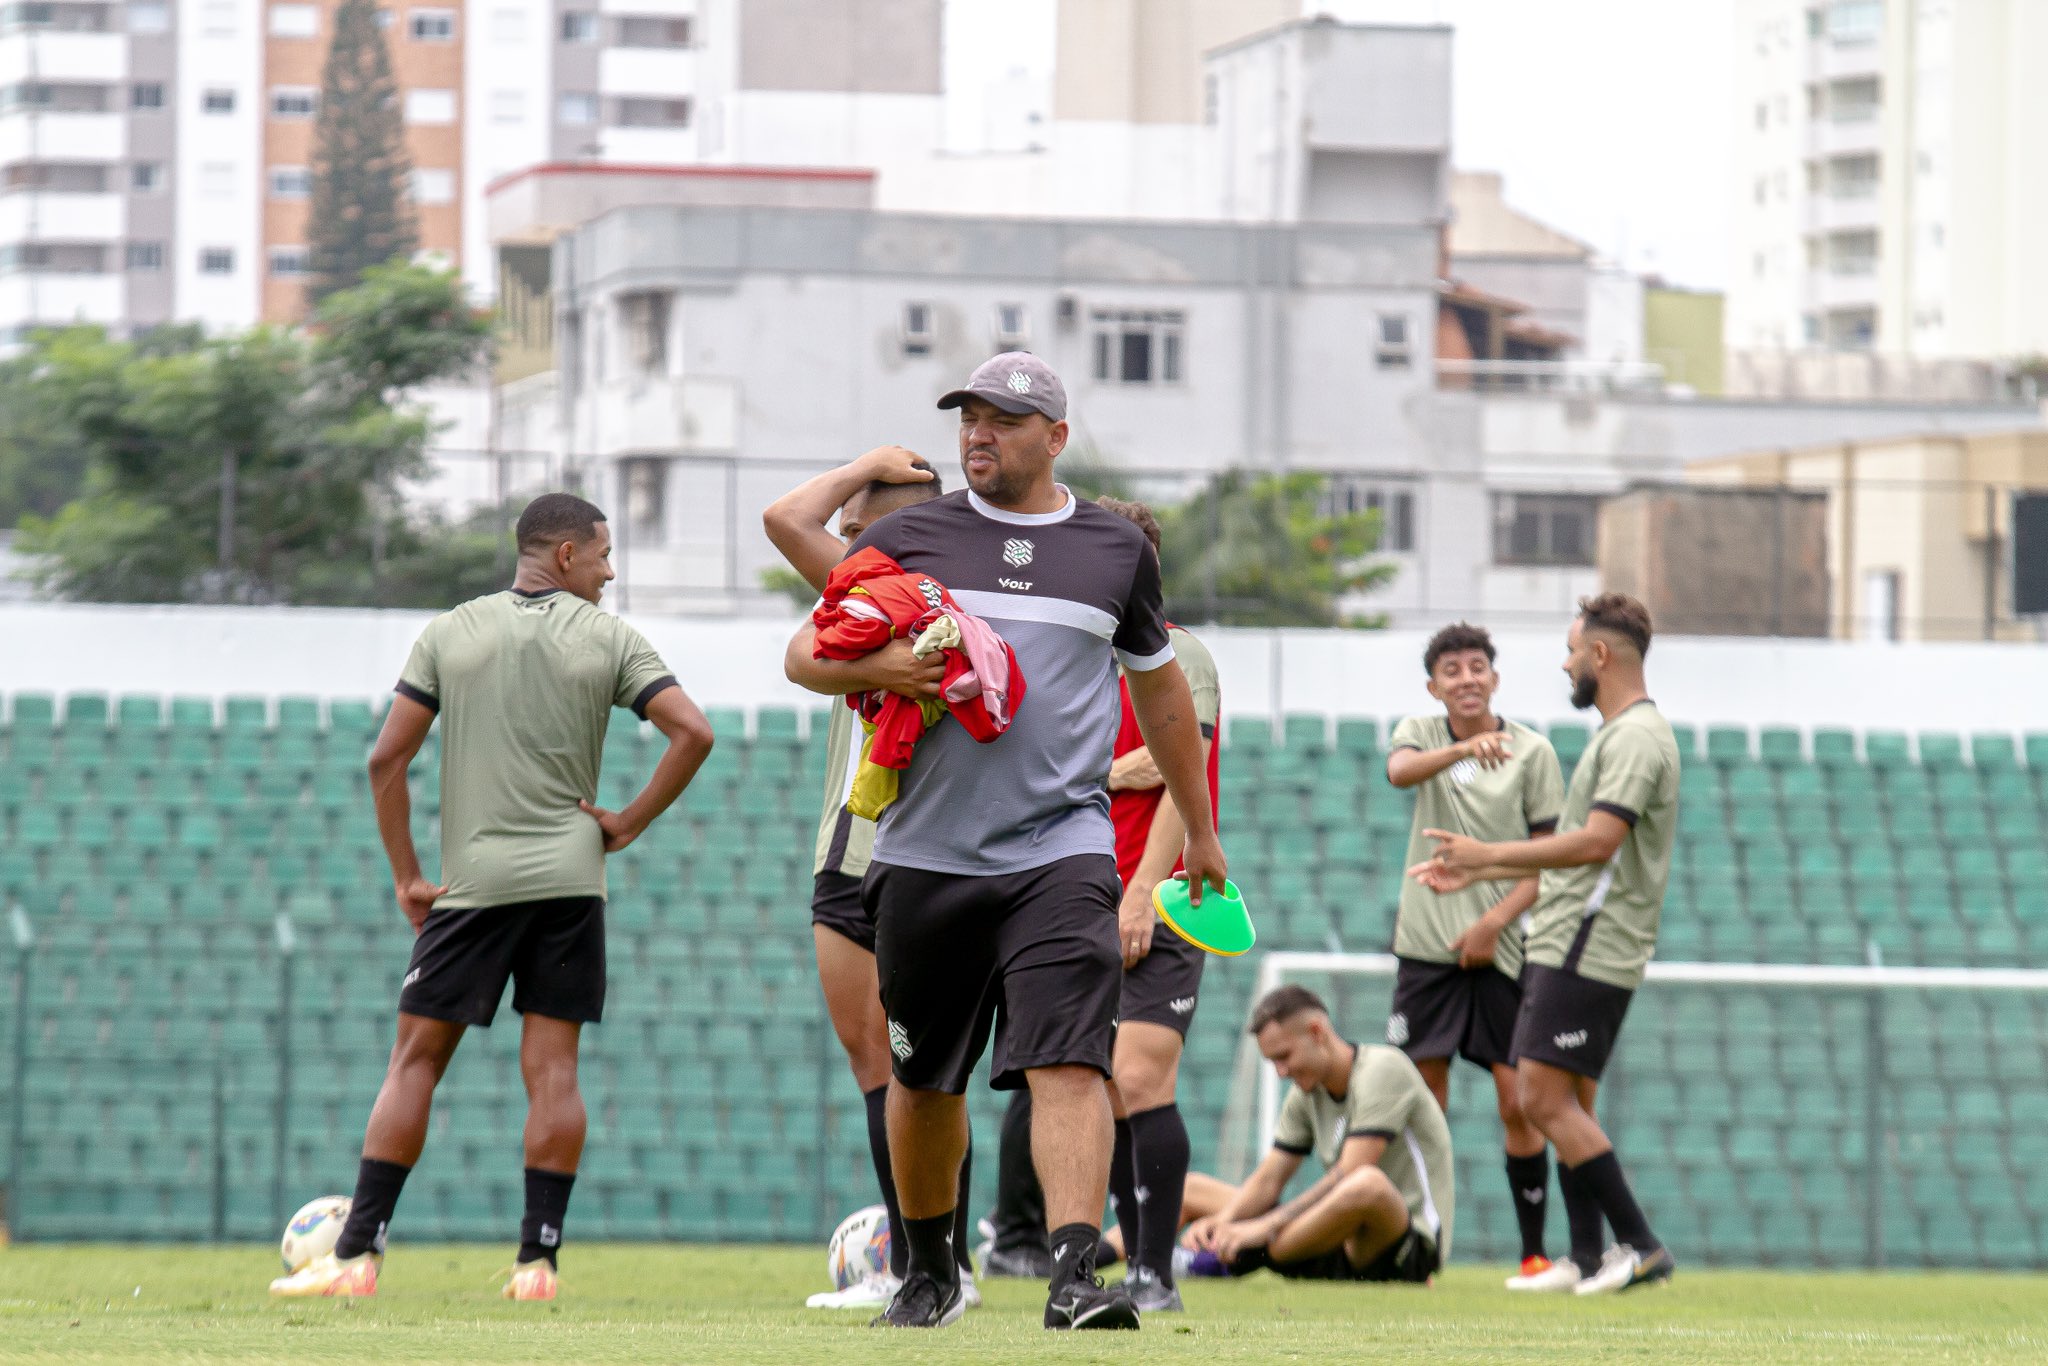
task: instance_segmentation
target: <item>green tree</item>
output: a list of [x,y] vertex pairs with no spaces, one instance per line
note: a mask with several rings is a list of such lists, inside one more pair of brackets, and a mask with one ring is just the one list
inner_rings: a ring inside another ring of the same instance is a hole
[[321,101],[315,121],[309,246],[311,280],[308,293],[315,302],[356,283],[367,268],[412,255],[419,240],[407,182],[412,167],[404,143],[403,110],[374,0],[344,0],[334,14],[333,36],[323,71]]
[[264,329],[167,348],[115,342],[84,328],[43,339],[30,350],[33,399],[75,440],[86,461],[83,493],[50,516],[23,516],[19,549],[40,561],[35,578],[46,593],[94,601],[224,601],[346,605],[432,605],[502,577],[508,568],[502,509],[457,525],[401,512],[400,486],[424,473],[431,423],[403,402],[411,387],[468,373],[485,358],[490,325],[465,304],[459,280],[416,266],[384,266],[367,271],[363,284],[325,300],[313,328],[301,331]]
[[70,429],[38,380],[36,355],[31,351],[0,362],[0,527],[13,527],[24,514],[50,516],[83,490],[87,463],[76,433]]
[[1380,516],[1375,512],[1329,514],[1324,507],[1325,479],[1317,474],[1257,475],[1236,471],[1221,473],[1185,504],[1153,509],[1162,527],[1161,566],[1167,615],[1183,620],[1252,627],[1384,627],[1384,616],[1345,615],[1341,600],[1385,586],[1397,572],[1392,565],[1369,558],[1380,542]]

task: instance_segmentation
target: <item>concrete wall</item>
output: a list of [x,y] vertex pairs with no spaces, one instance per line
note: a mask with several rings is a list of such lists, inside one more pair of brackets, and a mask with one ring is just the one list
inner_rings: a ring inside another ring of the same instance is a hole
[[[86,607],[0,603],[0,635],[18,647],[0,690],[17,692],[370,697],[386,695],[428,613],[305,609]],[[2039,698],[2048,694],[2048,651],[1995,645],[1887,646],[1833,642],[1660,638],[1649,657],[1650,684],[1667,716],[1689,722],[2021,733],[2044,728]],[[1218,660],[1227,712],[1251,716],[1280,710],[1388,718],[1431,708],[1419,659],[1428,631],[1275,633],[1212,628],[1201,633]],[[822,705],[782,678],[780,660],[797,617],[714,622],[632,615],[697,701],[707,706]],[[1568,612],[1548,631],[1497,632],[1503,713],[1536,721],[1598,719],[1570,711],[1562,667]]]
[[1602,589],[1628,593],[1644,602],[1661,628],[1686,635],[1824,637],[1828,632],[1829,569],[1825,536],[1827,505],[1825,495],[1760,490],[1651,488],[1634,490],[1602,505],[1599,523],[1599,572]]
[[1718,293],[1651,286],[1642,291],[1642,342],[1644,358],[1664,367],[1667,383],[1684,385],[1701,395],[1712,397],[1724,392],[1724,297]]

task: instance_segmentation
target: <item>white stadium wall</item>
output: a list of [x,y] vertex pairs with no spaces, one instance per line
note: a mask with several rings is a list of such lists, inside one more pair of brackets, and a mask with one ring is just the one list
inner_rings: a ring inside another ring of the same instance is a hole
[[[94,692],[113,694],[371,697],[387,693],[428,613],[324,609],[160,607],[0,604],[0,694]],[[2048,649],[2014,645],[1937,644],[1904,646],[1849,642],[1676,638],[1657,641],[1651,660],[1652,691],[1669,717],[1690,722],[1978,732],[2048,730]],[[1226,712],[1239,716],[1289,711],[1389,718],[1431,705],[1422,689],[1423,632],[1278,632],[1214,629],[1201,632],[1218,660]],[[638,624],[704,706],[807,705],[816,699],[783,680],[780,659],[795,618],[723,621],[635,616]],[[1503,712],[1536,721],[1568,720],[1561,619],[1556,632],[1500,634]]]

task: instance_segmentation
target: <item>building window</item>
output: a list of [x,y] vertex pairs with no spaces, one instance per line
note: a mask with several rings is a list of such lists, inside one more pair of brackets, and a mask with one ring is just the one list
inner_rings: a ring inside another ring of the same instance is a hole
[[218,247],[202,248],[199,257],[199,269],[201,274],[216,275],[232,274],[234,267],[234,253],[232,249]]
[[305,199],[311,196],[312,182],[309,168],[301,166],[273,166],[269,173],[269,195],[275,199]]
[[614,19],[614,44],[621,47],[652,48],[688,48],[691,41],[690,20],[686,17],[627,15]]
[[614,103],[613,127],[684,128],[691,122],[692,102],[687,98],[666,99],[643,97],[620,97]]
[[1827,36],[1836,44],[1851,44],[1872,42],[1879,36],[1882,22],[1882,0],[1832,0],[1826,15]]
[[443,205],[454,202],[454,176],[451,169],[420,168],[412,171],[411,192],[414,203],[420,205]]
[[268,255],[269,273],[275,277],[303,277],[310,273],[310,256],[308,248],[301,246],[274,246],[269,249]]
[[1410,341],[1409,320],[1406,315],[1392,314],[1379,314],[1378,319],[1378,338],[1375,355],[1378,368],[1406,368],[1412,360]]
[[162,270],[164,250],[161,242],[129,242],[126,247],[126,267],[129,271],[142,272],[154,272]]
[[901,320],[903,353],[907,356],[923,356],[931,354],[935,337],[934,314],[932,306],[928,302],[915,301],[904,303]]
[[237,0],[206,0],[201,10],[201,31],[203,36],[229,38],[237,35]]
[[202,195],[218,198],[232,196],[236,187],[236,169],[234,163],[222,162],[210,162],[201,164],[199,178],[199,188]]
[[1338,476],[1328,480],[1319,505],[1321,515],[1331,517],[1371,512],[1381,515],[1381,532],[1377,549],[1388,553],[1409,553],[1415,549],[1415,495],[1408,487]]
[[408,32],[412,40],[423,42],[452,42],[455,36],[456,20],[455,11],[448,9],[414,9],[409,14]]
[[162,110],[165,104],[165,87],[160,83],[136,83],[131,88],[131,108],[138,110]]
[[995,306],[993,321],[994,343],[1002,350],[1022,350],[1029,342],[1027,313],[1024,305],[1017,303],[1000,303]]
[[598,97],[592,93],[564,93],[558,99],[558,123],[570,126],[587,126],[597,122],[598,110]]
[[227,88],[208,88],[202,94],[202,113],[209,115],[226,115],[235,112],[236,98],[234,90]]
[[303,119],[313,117],[316,109],[318,94],[315,88],[300,86],[280,86],[272,88],[270,99],[272,117],[283,119]]
[[495,42],[512,44],[526,41],[527,25],[527,12],[522,8],[513,6],[495,8],[492,17],[492,37]]
[[1097,381],[1129,384],[1180,383],[1183,378],[1185,316],[1181,311],[1097,310],[1092,312],[1093,336],[1093,375]]
[[600,36],[598,15],[592,11],[567,11],[561,15],[561,38],[565,43],[597,43]]
[[288,3],[272,5],[268,18],[269,32],[273,37],[288,38],[313,38],[319,34],[319,9],[312,4]]
[[451,89],[416,88],[405,92],[405,122],[414,125],[439,125],[452,124],[456,117],[456,92]]
[[130,33],[149,35],[167,33],[170,26],[168,5],[161,0],[130,0],[127,9],[127,22]]
[[649,290],[621,294],[616,301],[625,362],[635,372],[643,374],[662,374],[667,370],[667,342],[673,297],[669,291]]
[[130,167],[130,189],[138,193],[151,193],[159,191],[164,185],[164,167],[162,163],[150,162],[137,162]]
[[1594,564],[1599,497],[1591,495],[1498,493],[1494,495],[1494,562],[1501,566],[1590,566]]
[[666,542],[667,475],[669,460],[657,457],[636,457],[620,460],[620,474],[624,489],[628,534],[633,542],[661,544]]

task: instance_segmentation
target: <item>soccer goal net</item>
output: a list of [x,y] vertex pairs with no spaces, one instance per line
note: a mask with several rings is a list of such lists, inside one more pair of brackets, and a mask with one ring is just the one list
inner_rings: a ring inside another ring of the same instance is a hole
[[[1600,1089],[1597,1111],[1661,1237],[1695,1260],[1728,1264],[2037,1267],[2048,1265],[2048,971],[1656,962],[1638,993]],[[1511,1260],[1517,1248],[1491,1079],[1474,1067],[1453,1071],[1450,1117],[1456,1150],[1459,1259]],[[1324,997],[1341,1032],[1363,1043],[1383,1040],[1397,960],[1386,954],[1276,952],[1263,956],[1252,1000],[1285,983],[1300,983]],[[1218,1166],[1239,1179],[1268,1147],[1283,1085],[1247,1035],[1240,1042],[1219,1137]],[[1552,1241],[1563,1239],[1561,1215],[1553,1220]]]

